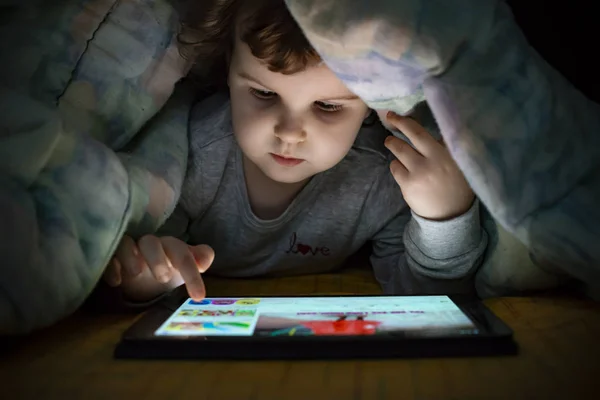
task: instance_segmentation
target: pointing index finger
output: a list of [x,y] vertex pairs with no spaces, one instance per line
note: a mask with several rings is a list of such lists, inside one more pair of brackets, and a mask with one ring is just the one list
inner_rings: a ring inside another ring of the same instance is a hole
[[205,287],[195,257],[190,250],[187,244],[178,239],[170,237],[162,237],[161,241],[166,254],[174,268],[179,271],[185,283],[189,295],[195,300],[202,300],[205,296]]

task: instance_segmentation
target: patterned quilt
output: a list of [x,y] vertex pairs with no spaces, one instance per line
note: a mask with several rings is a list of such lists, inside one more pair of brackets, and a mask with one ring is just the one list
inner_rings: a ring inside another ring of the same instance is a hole
[[188,68],[179,56],[174,40],[178,18],[171,4],[164,0],[55,0],[0,3],[0,116],[0,253],[2,257],[0,283],[0,333],[17,333],[48,325],[78,308],[95,286],[123,234],[150,231],[161,225],[173,208],[183,176],[187,154],[187,116],[194,94],[181,83],[167,104],[176,84]]

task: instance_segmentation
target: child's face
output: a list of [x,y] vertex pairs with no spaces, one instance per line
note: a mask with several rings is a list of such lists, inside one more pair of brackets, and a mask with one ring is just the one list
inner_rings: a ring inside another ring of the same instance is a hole
[[228,79],[230,90],[233,125],[236,138],[246,158],[260,168],[266,176],[278,182],[289,183],[301,182],[316,174],[331,168],[343,159],[351,147],[368,112],[367,106],[344,86],[342,82],[323,64],[292,75],[286,75],[270,71],[267,66],[253,56],[248,46],[238,38],[232,55]]

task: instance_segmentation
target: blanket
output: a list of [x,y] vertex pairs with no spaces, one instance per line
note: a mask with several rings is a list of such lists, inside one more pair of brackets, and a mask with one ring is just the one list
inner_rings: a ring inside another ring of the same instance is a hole
[[165,0],[57,0],[50,2],[36,1],[2,2],[0,9],[0,152],[0,333],[22,333],[54,323],[79,307],[95,286],[123,234],[152,231],[161,225],[174,207],[185,169],[187,150],[187,115],[195,93],[180,83],[173,94],[175,85],[189,68],[179,56],[175,42],[178,20],[173,6]]

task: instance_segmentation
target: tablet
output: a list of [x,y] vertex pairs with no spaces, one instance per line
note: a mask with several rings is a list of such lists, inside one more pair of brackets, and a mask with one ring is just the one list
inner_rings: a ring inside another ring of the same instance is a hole
[[128,330],[124,334],[115,351],[116,358],[159,359],[298,359],[428,357],[509,355],[517,353],[518,347],[514,341],[512,330],[478,300],[444,296],[321,296],[317,297],[230,297],[208,298],[198,302],[188,298],[181,302],[168,299],[149,311]]

